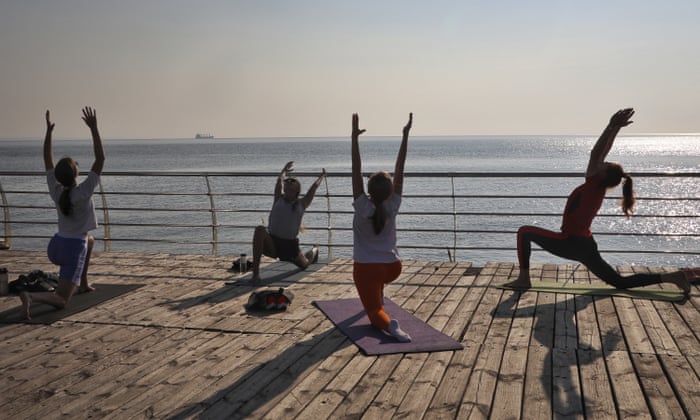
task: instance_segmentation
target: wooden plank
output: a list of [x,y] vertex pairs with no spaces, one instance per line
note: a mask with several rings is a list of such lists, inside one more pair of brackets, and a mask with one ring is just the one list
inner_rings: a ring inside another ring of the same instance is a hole
[[[31,399],[30,395],[36,395],[40,392],[50,395],[72,384],[101,373],[104,368],[103,359],[113,357],[153,333],[143,329],[133,329],[127,333],[121,329],[105,328],[93,325],[80,325],[73,328],[80,330],[80,337],[86,337],[85,341],[73,340],[67,341],[65,346],[57,346],[58,350],[45,353],[43,358],[33,358],[32,362],[17,364],[13,368],[27,375],[29,379],[23,383],[16,385],[4,394],[19,393],[9,400],[9,405],[17,406],[28,403]],[[9,406],[4,409],[10,410]]]
[[336,350],[344,342],[345,337],[335,329],[329,329],[322,333],[314,332],[304,337],[302,341],[291,344],[281,336],[275,346],[268,355],[259,355],[260,363],[232,386],[226,389],[219,399],[215,402],[201,414],[206,417],[224,418],[234,414],[242,416],[250,415],[269,401],[280,396],[282,391],[294,384],[301,372],[307,372],[317,365]]
[[[503,357],[499,372],[499,378],[494,395],[494,401],[490,416],[494,418],[516,418],[520,416],[524,398],[529,397],[524,395],[524,389],[528,358],[528,352],[536,305],[537,293],[525,293],[511,292],[510,296],[505,292],[507,305],[502,304],[498,307],[512,308],[512,322],[503,353]],[[513,300],[516,296],[520,299],[513,305]]]
[[660,360],[655,355],[649,354],[634,354],[633,352],[632,357],[634,365],[646,398],[649,402],[650,412],[654,418],[681,418],[681,415],[684,411],[672,387],[667,378]]
[[700,380],[698,372],[688,368],[688,358],[681,355],[660,355],[659,357],[664,367],[668,380],[673,388],[685,415],[690,419],[700,418]]
[[386,379],[377,395],[365,412],[362,417],[367,419],[388,418],[395,416],[398,408],[403,402],[406,395],[413,385],[413,381],[419,374],[427,356],[427,353],[410,353],[403,356],[396,367]]
[[297,386],[296,386],[269,411],[265,413],[265,417],[277,419],[290,416],[319,419],[331,418],[333,412],[347,398],[353,399],[353,391],[359,382],[379,357],[369,357],[359,354],[356,348],[351,344],[338,350],[322,363]]
[[[155,345],[150,339],[140,343],[145,346],[141,352],[134,352],[124,360],[120,360],[106,369],[107,375],[94,375],[79,381],[73,381],[50,396],[23,411],[22,416],[38,418],[59,413],[69,415],[73,413],[83,413],[87,410],[97,407],[96,401],[100,401],[99,407],[103,407],[111,395],[122,392],[126,389],[132,387],[131,383],[153,367],[152,361],[163,362],[163,353],[169,349],[172,344],[171,337],[179,338],[180,343],[196,333],[179,331],[174,334],[167,330],[162,332],[166,335],[160,335]],[[142,352],[149,353],[147,358]],[[114,409],[103,411],[110,412]]]
[[[391,379],[393,373],[404,356],[403,354],[391,354],[378,357],[357,382],[347,393],[341,395],[343,401],[338,401],[329,396],[331,389],[325,390],[309,406],[310,410],[317,406],[324,404],[324,400],[330,405],[331,402],[336,403],[330,417],[316,417],[303,415],[307,412],[305,410],[299,418],[360,418],[366,411],[370,405],[374,404],[375,400],[382,390],[384,384]],[[366,357],[358,354],[355,358]],[[314,411],[309,411],[310,415]]]
[[553,415],[552,408],[552,352],[551,347],[545,347],[541,345],[531,345],[527,350],[527,361],[523,391],[521,411],[523,419],[551,419]]
[[583,417],[583,409],[582,392],[580,386],[580,380],[577,365],[576,349],[566,348],[553,348],[552,351],[552,408],[555,418]]
[[[635,353],[648,353],[653,352],[652,346],[637,312],[636,307],[636,300],[627,298],[618,297],[614,297],[613,300],[620,322],[625,340],[630,352]],[[623,266],[618,268],[621,274],[626,276],[632,274],[630,266]]]
[[166,416],[170,418],[201,418],[206,410],[222,401],[232,390],[244,385],[249,377],[258,371],[264,357],[269,357],[268,352],[275,352],[279,354],[283,351],[283,347],[290,342],[286,340],[281,340],[278,334],[242,334],[235,340],[239,346],[231,356],[219,363],[218,368],[213,368],[216,375],[212,377],[211,385],[188,390],[193,393],[187,397],[186,403],[176,407],[172,407],[172,411]]
[[[434,327],[464,342],[464,351],[365,357],[312,305],[313,300],[356,296],[350,259],[335,260],[300,273],[281,284],[292,289],[297,297],[288,311],[262,316],[247,314],[241,307],[253,287],[225,288],[222,283],[236,276],[227,271],[231,257],[125,253],[103,253],[94,257],[90,275],[94,282],[146,283],[141,289],[101,304],[49,326],[19,324],[0,326],[0,343],[2,349],[0,385],[6,390],[0,398],[0,411],[16,419],[54,416],[194,418],[231,416],[259,418],[300,417],[428,418],[507,417],[533,418],[572,417],[698,417],[700,357],[700,294],[696,285],[688,302],[678,303],[506,291],[491,287],[517,275],[514,263],[491,263],[469,272],[470,264],[406,260],[401,277],[387,288],[387,296]],[[576,264],[532,264],[532,279],[580,282],[601,282]],[[28,267],[55,270],[43,252],[4,251],[0,256],[13,275]],[[619,268],[623,273],[671,271],[672,267],[654,268],[631,266]],[[0,297],[0,306],[17,307],[17,297]]]
[[[476,333],[476,340],[482,333],[484,337],[480,356],[476,360],[465,391],[459,410],[459,417],[482,416],[489,416],[492,405],[493,398],[499,376],[499,371],[506,341],[511,322],[514,296],[520,292],[505,291],[488,287],[479,305],[482,309],[477,309],[477,314],[468,328]],[[490,284],[499,284],[507,279],[513,267],[501,267],[497,264],[488,263],[480,274],[490,277]]]
[[[417,365],[422,365],[419,373],[415,378],[412,386],[408,389],[395,414],[400,417],[419,418],[423,416],[428,409],[429,405],[447,366],[454,352],[437,352],[421,354],[425,357],[416,357],[413,363]],[[454,271],[452,266],[441,266],[434,270],[427,283],[437,285],[431,288],[423,287],[421,291],[429,290],[430,294],[427,298],[420,298],[417,293],[412,296],[411,300],[419,299],[422,303],[415,312],[417,316],[424,319],[429,317],[427,322],[440,331],[449,319],[449,315],[439,308],[444,298],[448,295],[449,291],[459,280],[463,271],[461,270],[451,275]]]
[[[314,347],[298,361],[288,367],[280,376],[289,377],[287,385],[275,383],[268,386],[241,408],[240,413],[249,416],[257,417],[273,410],[273,414],[264,414],[271,418],[279,418],[276,413],[287,413],[284,415],[292,415],[297,412],[325,387],[335,377],[337,370],[346,365],[352,354],[356,354],[356,350],[351,348],[352,344],[338,330],[331,330],[329,334],[329,339],[318,346],[318,353]],[[336,353],[339,357],[333,358]]]
[[613,391],[608,381],[608,375],[604,355],[601,350],[594,348],[584,348],[577,351],[581,386],[581,393],[584,410],[583,412],[589,417],[602,418],[615,418],[617,415],[615,401],[613,397]]
[[617,403],[618,411],[618,415],[623,418],[640,417],[648,417],[649,409],[645,401],[645,397],[633,366],[630,353],[623,351],[615,351],[606,354],[606,361],[611,384]]

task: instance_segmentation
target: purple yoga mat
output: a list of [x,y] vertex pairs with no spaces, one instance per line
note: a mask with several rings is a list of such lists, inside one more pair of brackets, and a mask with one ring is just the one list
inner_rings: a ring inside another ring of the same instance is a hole
[[313,302],[335,325],[367,355],[376,355],[396,353],[408,353],[459,350],[464,348],[459,342],[437,330],[404,310],[387,298],[384,299],[386,311],[392,319],[398,320],[401,329],[411,336],[412,341],[407,343],[400,343],[393,337],[372,326],[363,308],[359,298],[350,298],[337,300],[317,301]]

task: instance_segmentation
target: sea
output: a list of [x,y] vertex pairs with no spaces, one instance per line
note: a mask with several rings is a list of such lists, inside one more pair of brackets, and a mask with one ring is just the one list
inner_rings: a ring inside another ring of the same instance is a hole
[[[462,218],[460,229],[487,230],[516,230],[518,225],[531,224],[558,231],[561,218],[528,215],[545,211],[560,215],[567,194],[582,182],[590,151],[598,136],[592,135],[520,135],[516,136],[426,136],[410,138],[406,163],[405,197],[398,223],[427,230],[442,225],[415,214],[424,211],[453,211],[480,212],[484,211],[526,213],[519,217],[499,218],[484,216]],[[226,185],[233,190],[272,192],[276,174],[289,161],[293,161],[295,172],[307,175],[301,178],[304,191],[323,168],[331,175],[324,187],[348,196],[333,203],[334,208],[351,211],[349,175],[351,169],[349,137],[168,139],[109,139],[104,140],[106,159],[104,171],[120,173],[105,189],[125,189],[124,183],[139,183],[123,174],[151,171],[187,173],[216,172],[251,173],[250,177],[226,179],[226,184],[241,182],[246,186]],[[653,217],[624,218],[615,200],[606,200],[602,213],[620,217],[598,217],[593,225],[601,250],[638,249],[676,251],[653,254],[603,253],[606,259],[615,265],[676,266],[700,266],[700,179],[697,175],[684,177],[636,178],[635,187],[638,197],[670,197],[674,200],[640,200],[636,209],[639,214],[673,216],[669,218]],[[668,135],[620,135],[606,160],[620,162],[629,173],[700,173],[700,134],[672,134]],[[517,261],[514,245],[515,234],[463,233],[456,239],[454,233],[406,233],[399,231],[398,238],[401,256],[408,259],[463,260],[479,265],[489,261]],[[13,177],[10,172],[43,172],[42,138],[27,139],[0,139],[0,183],[4,191],[45,191],[44,177]],[[364,172],[392,171],[401,138],[362,136],[360,143]],[[242,215],[234,211],[220,219],[231,225],[248,226],[219,235],[234,242],[251,237],[253,225],[265,222],[271,199],[250,200],[247,206],[257,206],[261,213]],[[88,139],[54,139],[54,157],[70,156],[77,160],[82,171],[88,170],[92,162],[92,146]],[[559,178],[537,177],[495,178],[481,177],[467,178],[428,180],[420,174],[458,174],[465,173],[580,173],[581,177]],[[207,247],[194,251],[178,244],[164,245],[155,243],[114,245],[111,250],[154,252],[210,252]],[[152,177],[140,188],[144,191],[174,191],[180,188],[172,179]],[[441,202],[424,198],[432,193],[452,191],[468,196],[488,195],[489,199],[466,198]],[[45,238],[13,240],[13,249],[44,249]],[[507,197],[534,193],[564,197],[554,200],[512,199]],[[564,262],[544,252],[534,252],[533,262]],[[229,253],[250,252],[250,247],[234,244],[218,252]],[[140,211],[121,211],[124,219],[135,221],[145,217]],[[445,244],[444,249],[422,250],[412,247],[421,243]],[[332,257],[351,257],[351,247],[332,250]],[[636,236],[635,232],[670,233],[667,237]],[[302,238],[302,244],[328,239],[323,232],[319,238]],[[346,231],[333,239],[346,243],[351,240]],[[470,249],[457,252],[447,250],[456,243]],[[7,194],[15,205],[23,194]],[[27,219],[19,208],[13,218]],[[13,233],[30,227],[18,225],[13,227]],[[185,184],[187,177],[179,177],[175,182]],[[309,210],[313,209],[322,198],[316,198]],[[156,238],[160,233],[155,230],[147,234]],[[178,215],[167,215],[175,224]],[[621,194],[618,187],[609,197]],[[347,228],[349,221],[336,222]],[[176,235],[189,236],[189,232],[181,231]],[[623,237],[614,236],[614,232],[624,232]]]

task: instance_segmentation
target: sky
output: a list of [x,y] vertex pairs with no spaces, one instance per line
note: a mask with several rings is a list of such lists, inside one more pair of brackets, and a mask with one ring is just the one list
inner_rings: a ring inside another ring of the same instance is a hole
[[613,112],[622,107],[635,107],[635,122],[624,133],[699,133],[700,123],[700,0],[555,0],[432,1],[230,0],[0,0],[0,138],[43,138],[45,110],[50,108],[57,138],[89,138],[89,132],[79,117],[83,105],[96,107],[102,138],[188,138],[201,131],[220,137],[314,137],[350,135],[351,114],[357,112],[367,135],[399,135],[410,111],[414,113],[413,135],[599,134]]

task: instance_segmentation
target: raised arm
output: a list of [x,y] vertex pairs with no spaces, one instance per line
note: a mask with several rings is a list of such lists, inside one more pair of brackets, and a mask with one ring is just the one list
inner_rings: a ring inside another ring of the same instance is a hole
[[274,201],[281,197],[283,192],[283,185],[284,181],[287,176],[287,174],[293,170],[293,161],[288,161],[282,169],[278,177],[277,181],[275,185],[274,194]]
[[325,167],[324,169],[323,167],[322,172],[314,183],[310,187],[307,192],[301,200],[303,207],[306,208],[310,205],[312,201],[315,196],[316,191],[324,177],[326,173]]
[[402,195],[404,174],[404,168],[407,152],[407,143],[410,130],[412,126],[412,113],[409,113],[409,119],[406,125],[404,126],[402,140],[397,157],[393,179],[394,194]]
[[592,149],[586,173],[586,177],[593,175],[602,169],[606,157],[611,149],[615,139],[621,128],[626,126],[632,123],[631,118],[635,111],[631,108],[626,108],[618,111],[611,117],[610,121]]
[[97,122],[96,111],[90,107],[84,107],[82,111],[83,115],[82,119],[90,129],[93,141],[93,145],[95,160],[90,170],[100,175],[103,169],[105,158],[105,156],[101,139],[97,126]]
[[54,165],[52,149],[52,132],[55,124],[50,121],[50,113],[48,109],[45,114],[46,124],[46,131],[43,148],[43,152],[45,167],[47,171],[54,168]]
[[352,159],[352,174],[353,198],[357,199],[360,195],[364,194],[364,189],[361,166],[361,158],[359,148],[359,136],[366,131],[363,129],[359,129],[359,117],[357,113],[352,115],[351,153]]

